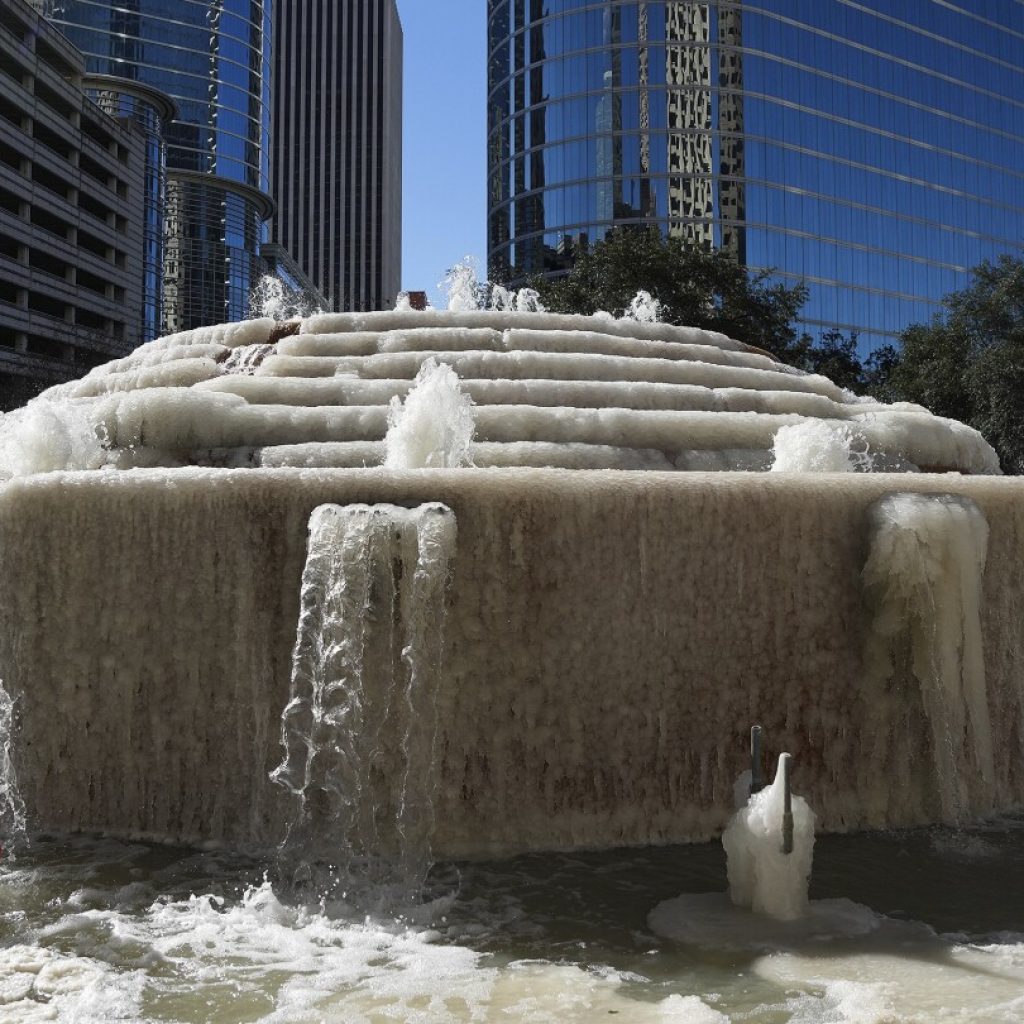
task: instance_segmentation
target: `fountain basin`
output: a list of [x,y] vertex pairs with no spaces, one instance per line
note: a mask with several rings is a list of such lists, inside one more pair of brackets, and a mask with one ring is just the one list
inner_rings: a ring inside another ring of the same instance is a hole
[[968,812],[982,814],[1024,805],[1024,770],[1021,757],[1024,625],[1016,576],[1024,530],[1024,481],[998,477],[915,474],[626,473],[544,469],[427,471],[262,469],[258,472],[185,468],[41,475],[12,480],[0,488],[0,679],[18,703],[17,776],[36,827],[263,846],[279,842],[287,819],[287,794],[267,779],[281,758],[280,715],[286,702],[309,515],[320,504],[444,502],[459,522],[439,702],[435,855],[478,858],[522,851],[643,845],[709,838],[726,823],[751,721],[763,722],[773,748],[794,753],[797,784],[826,832],[937,821],[942,809],[920,688],[901,664],[882,688],[865,675],[864,651],[871,620],[860,577],[869,551],[869,507],[888,493],[956,494],[972,498],[989,522],[989,549],[981,605],[987,690],[996,765],[990,794],[964,779]]

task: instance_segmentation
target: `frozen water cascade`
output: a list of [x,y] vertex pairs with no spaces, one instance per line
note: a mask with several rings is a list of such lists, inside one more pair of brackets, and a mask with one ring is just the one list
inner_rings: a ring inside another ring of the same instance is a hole
[[20,794],[14,764],[14,753],[15,707],[12,699],[0,681],[0,848],[8,849],[19,844],[26,836],[26,815],[24,803]]
[[868,679],[877,700],[891,699],[886,692],[900,662],[907,666],[920,687],[921,706],[930,731],[932,759],[941,820],[956,824],[992,810],[994,799],[994,745],[986,683],[981,608],[990,525],[976,503],[962,496],[900,493],[884,497],[871,510],[872,533],[870,554],[864,569],[864,583],[873,614],[865,658]]
[[439,675],[442,669],[446,582],[456,540],[455,517],[443,505],[429,504],[410,509],[386,505],[319,506],[310,517],[307,561],[303,570],[300,614],[292,663],[290,698],[282,716],[281,737],[286,757],[271,777],[289,790],[296,804],[284,850],[308,867],[319,862],[337,867],[343,878],[395,883],[412,893],[429,866],[436,776],[435,739],[437,730]]
[[475,427],[472,398],[461,390],[457,374],[448,365],[426,360],[403,402],[398,396],[392,397],[388,410],[388,432],[384,439],[385,455],[384,466],[393,469],[456,468],[471,462],[471,445]]
[[[19,783],[38,826],[277,846],[291,816],[286,790],[265,781],[278,762],[273,736],[287,690],[309,516],[320,505],[445,503],[458,516],[460,540],[449,606],[450,671],[441,681],[437,850],[444,857],[706,838],[722,830],[735,764],[718,753],[737,722],[772,708],[768,726],[801,765],[801,787],[824,830],[920,823],[935,815],[929,729],[918,708],[921,688],[899,663],[880,701],[869,700],[862,653],[872,619],[859,582],[869,544],[869,506],[892,491],[958,493],[975,501],[990,523],[993,550],[985,580],[986,685],[996,752],[1021,735],[1018,664],[1024,636],[1010,575],[1024,523],[1019,481],[999,477],[992,450],[976,432],[913,407],[857,401],[823,377],[803,374],[722,335],[658,322],[473,308],[324,314],[285,324],[268,318],[204,328],[161,339],[50,392],[0,423],[0,440],[34,469],[0,485],[0,576],[18,582],[0,597],[0,673],[20,712]],[[883,464],[928,472],[767,473],[779,428],[802,423],[854,432]],[[1024,803],[1022,759],[996,756],[990,804],[1001,810]],[[67,444],[65,433],[17,426],[53,409],[74,419],[88,445]],[[856,785],[846,769],[852,750],[870,743],[882,749]],[[403,401],[403,444],[387,444],[389,407]],[[446,386],[429,396],[415,384],[420,374]],[[621,711],[623,678],[635,695]],[[201,793],[183,780],[207,778]]]

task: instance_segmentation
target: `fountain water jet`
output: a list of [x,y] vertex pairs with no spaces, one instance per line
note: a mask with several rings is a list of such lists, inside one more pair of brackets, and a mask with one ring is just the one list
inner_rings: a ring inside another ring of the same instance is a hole
[[378,896],[384,883],[404,900],[416,892],[429,866],[433,819],[433,792],[437,785],[435,755],[439,683],[444,643],[445,589],[456,536],[455,516],[443,506],[435,504],[409,509],[386,505],[319,506],[310,517],[308,551],[302,579],[301,605],[292,665],[290,699],[282,715],[281,740],[286,756],[271,777],[290,792],[296,804],[283,851],[307,872],[319,863],[330,865],[332,884],[350,888],[356,882],[369,883]]
[[384,465],[391,469],[454,468],[471,463],[471,443],[475,428],[472,398],[461,391],[458,377],[450,367],[428,359],[421,368],[404,402],[397,396],[392,398],[388,408],[388,432],[384,439],[385,453]]
[[775,436],[773,443],[774,460],[771,468],[773,472],[871,472],[874,467],[866,440],[847,426],[820,421],[809,421],[781,427]]
[[0,682],[0,842],[0,850],[18,846],[26,837],[26,809],[19,790],[13,759],[15,716],[14,702]]

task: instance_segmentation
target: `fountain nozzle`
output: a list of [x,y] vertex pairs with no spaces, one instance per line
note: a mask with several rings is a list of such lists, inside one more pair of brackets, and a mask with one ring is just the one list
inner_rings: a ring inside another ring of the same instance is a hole
[[790,777],[791,755],[787,753],[781,753],[779,760],[778,770],[782,776],[783,787],[782,852],[787,855],[792,854],[794,849],[794,822],[792,810],[792,797]]
[[763,730],[760,725],[753,725],[750,731],[750,757],[751,763],[750,786],[749,791],[751,796],[761,791],[765,786],[762,774],[762,760]]

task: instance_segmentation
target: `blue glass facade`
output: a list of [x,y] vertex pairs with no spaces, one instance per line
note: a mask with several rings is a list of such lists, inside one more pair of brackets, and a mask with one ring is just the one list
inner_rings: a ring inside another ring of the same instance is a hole
[[657,223],[665,232],[728,249],[753,268],[773,268],[788,282],[806,281],[812,293],[803,315],[812,334],[835,327],[859,333],[865,351],[893,338],[907,324],[929,318],[943,295],[966,284],[968,270],[984,258],[1024,243],[1024,6],[1015,0],[864,0],[761,0],[757,2],[640,2],[633,0],[491,0],[489,10],[489,264],[513,277],[565,271],[579,247],[599,238],[615,223]]
[[87,57],[89,73],[127,78],[166,93],[177,105],[178,117],[167,127],[168,238],[164,269],[164,332],[243,318],[247,314],[250,292],[261,273],[259,246],[265,237],[263,224],[272,207],[269,201],[270,38],[270,0],[49,0],[48,15]]
[[85,93],[108,114],[117,119],[130,121],[142,138],[144,201],[142,205],[141,243],[142,298],[139,337],[143,343],[159,336],[164,324],[163,292],[166,179],[166,148],[164,138],[166,127],[176,114],[175,108],[164,95],[133,82],[115,76],[95,75],[82,80]]

